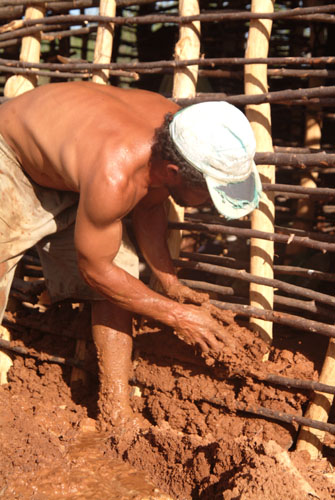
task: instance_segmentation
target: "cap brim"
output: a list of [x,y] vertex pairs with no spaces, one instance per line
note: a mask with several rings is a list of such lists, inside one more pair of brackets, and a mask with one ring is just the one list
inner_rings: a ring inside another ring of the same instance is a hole
[[219,213],[223,215],[228,219],[238,219],[250,213],[258,206],[259,198],[262,188],[257,168],[254,162],[252,162],[252,170],[248,178],[241,182],[225,184],[211,177],[207,176],[206,177],[207,186],[213,202]]

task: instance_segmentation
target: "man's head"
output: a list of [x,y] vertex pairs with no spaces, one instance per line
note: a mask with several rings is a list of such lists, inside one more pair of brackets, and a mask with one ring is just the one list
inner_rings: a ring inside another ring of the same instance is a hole
[[[244,216],[258,206],[259,197],[262,189],[258,173],[253,160],[256,146],[255,141],[251,127],[245,115],[235,107],[225,102],[203,102],[180,110],[172,116],[167,116],[161,137],[156,137],[161,149],[160,154],[162,158],[178,166],[186,187],[191,186],[197,186],[202,187],[206,184],[214,204],[219,212],[229,219],[234,219]],[[169,136],[166,133],[167,124],[169,128]]]

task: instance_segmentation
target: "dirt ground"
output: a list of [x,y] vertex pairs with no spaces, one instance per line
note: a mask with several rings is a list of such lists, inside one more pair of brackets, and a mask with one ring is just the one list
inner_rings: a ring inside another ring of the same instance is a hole
[[[326,500],[335,498],[334,449],[334,438],[328,433],[325,439],[325,457],[312,462],[307,453],[294,451],[298,428],[296,424],[277,423],[239,410],[243,405],[260,406],[294,415],[303,415],[308,399],[308,392],[269,385],[256,379],[270,373],[305,379],[316,379],[327,343],[326,339],[307,334],[276,328],[275,342],[265,362],[266,346],[246,328],[233,321],[229,312],[226,333],[237,341],[238,350],[234,357],[223,354],[220,360],[206,359],[182,342],[171,332],[156,325],[144,324],[136,330],[132,382],[132,402],[134,409],[148,420],[150,426],[131,439],[116,442],[112,434],[96,432],[98,382],[94,348],[89,336],[90,330],[88,313],[66,304],[48,309],[44,314],[35,309],[22,310],[13,320],[24,326],[10,329],[18,344],[39,353],[73,359],[76,341],[71,335],[87,336],[86,379],[70,383],[74,374],[71,366],[52,363],[26,356],[14,355],[8,383],[0,387],[0,433],[2,453],[0,459],[0,499],[115,499],[234,500],[301,500],[314,497]],[[67,333],[67,339],[59,333]]]

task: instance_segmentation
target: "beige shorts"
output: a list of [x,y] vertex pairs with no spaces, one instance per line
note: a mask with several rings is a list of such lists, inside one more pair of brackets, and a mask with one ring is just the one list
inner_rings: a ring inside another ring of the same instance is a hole
[[[81,276],[77,265],[76,252],[74,244],[74,226],[79,195],[72,192],[60,191],[42,187],[33,182],[23,171],[13,152],[0,134],[0,323],[3,316],[16,266],[21,258],[27,250],[35,245],[39,253],[48,290],[53,302],[71,298],[79,301],[84,300],[100,300],[104,298],[88,286]],[[122,244],[114,262],[135,277],[139,277],[139,263],[137,254],[124,228]]]

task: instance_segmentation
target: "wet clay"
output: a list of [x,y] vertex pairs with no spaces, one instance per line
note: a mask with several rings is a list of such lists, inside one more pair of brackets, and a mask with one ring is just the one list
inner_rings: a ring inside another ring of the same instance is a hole
[[[293,451],[298,429],[297,424],[281,424],[238,411],[236,402],[258,406],[302,416],[308,400],[308,392],[272,386],[257,379],[256,374],[274,373],[292,377],[316,380],[326,345],[322,340],[316,344],[314,335],[280,331],[266,361],[262,361],[268,348],[247,329],[232,321],[226,321],[227,333],[236,341],[237,353],[224,351],[218,356],[203,356],[192,347],[185,344],[168,329],[147,322],[138,330],[134,342],[133,368],[131,378],[131,404],[135,415],[146,420],[148,427],[131,434],[125,425],[122,439],[111,432],[100,433],[93,429],[97,418],[98,370],[93,342],[88,341],[87,366],[89,370],[87,383],[70,388],[71,368],[17,356],[9,373],[9,384],[0,387],[0,435],[2,446],[0,461],[0,494],[7,499],[99,498],[110,499],[171,498],[175,500],[215,500],[219,499],[268,500],[308,500],[313,492],[322,500],[335,498],[335,486],[331,455],[313,462],[306,453]],[[33,328],[16,334],[18,343],[36,351],[73,358],[75,340],[43,334]],[[58,310],[57,314],[32,312],[42,324],[69,331],[78,329],[78,313]],[[284,463],[270,445],[273,441],[290,460]],[[326,450],[334,450],[334,438],[326,434]]]

